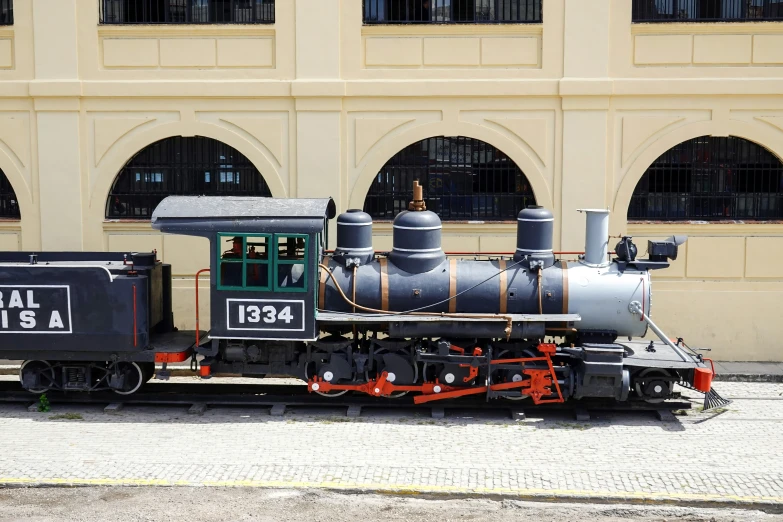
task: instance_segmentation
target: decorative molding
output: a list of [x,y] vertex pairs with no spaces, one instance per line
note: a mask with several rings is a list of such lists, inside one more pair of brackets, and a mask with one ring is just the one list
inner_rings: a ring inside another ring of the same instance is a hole
[[278,165],[282,167],[284,157],[283,152],[284,134],[283,121],[279,118],[261,118],[239,117],[220,117],[221,121],[227,123],[245,131],[256,139],[267,148],[274,157]]
[[510,118],[487,118],[486,121],[497,124],[511,132],[528,145],[537,156],[540,162],[545,166],[547,165],[547,144],[548,132],[546,119]]
[[648,34],[661,35],[698,34],[779,34],[783,33],[783,23],[777,22],[750,22],[712,23],[696,22],[670,23],[632,23],[631,28],[631,35],[644,35]]
[[674,233],[697,237],[703,236],[710,237],[783,237],[783,223],[776,222],[771,223],[748,221],[718,222],[700,222],[696,221],[680,222],[648,221],[643,222],[631,220],[627,224],[628,233],[641,236],[669,236]]
[[385,136],[395,129],[414,120],[414,118],[390,118],[386,119],[376,118],[356,118],[355,123],[355,165],[359,165],[362,160],[370,149]]
[[30,156],[31,152],[30,137],[29,118],[20,114],[12,116],[0,116],[0,139],[14,154],[22,166],[28,167],[30,163]]
[[762,122],[772,126],[781,131],[783,131],[783,116],[756,116],[755,119]]
[[685,120],[685,117],[659,116],[646,115],[644,116],[623,116],[622,121],[622,166],[626,166],[629,160],[637,150],[645,141],[658,132],[678,122]]
[[485,35],[492,36],[501,35],[524,36],[534,36],[543,34],[543,24],[453,24],[437,25],[423,24],[417,25],[413,24],[407,25],[402,24],[398,25],[362,25],[361,36],[474,36],[481,36]]
[[152,117],[144,117],[140,118],[98,118],[94,120],[94,151],[95,165],[97,166],[111,147],[115,143],[132,130],[138,127],[156,119]]
[[264,24],[257,26],[251,26],[234,24],[226,25],[201,25],[188,24],[184,25],[106,25],[98,27],[98,38],[112,37],[135,38],[168,38],[175,37],[188,38],[211,37],[268,36],[274,36],[276,32],[274,24]]

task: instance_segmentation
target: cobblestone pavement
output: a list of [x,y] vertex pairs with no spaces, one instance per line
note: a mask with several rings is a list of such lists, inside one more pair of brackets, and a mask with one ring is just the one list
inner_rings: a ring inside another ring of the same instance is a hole
[[57,406],[49,413],[30,413],[21,405],[0,405],[0,485],[161,485],[326,488],[341,490],[406,491],[441,494],[488,494],[522,498],[545,497],[783,504],[783,384],[726,382],[715,385],[720,394],[736,400],[725,409],[704,413],[695,409],[669,423],[658,421],[650,412],[605,414],[580,423],[564,413],[529,414],[527,421],[511,421],[494,414],[450,416],[440,421],[421,416],[373,413],[351,420],[335,410],[334,415],[297,411],[275,418],[262,409],[213,409],[200,416],[186,414],[186,408],[129,407],[117,414],[107,414],[95,406]]

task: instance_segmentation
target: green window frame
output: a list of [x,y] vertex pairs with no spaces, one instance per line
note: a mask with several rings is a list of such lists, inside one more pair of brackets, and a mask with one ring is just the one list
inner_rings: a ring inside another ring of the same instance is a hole
[[[310,246],[309,235],[305,234],[285,233],[280,234],[274,234],[273,243],[275,249],[274,254],[273,282],[275,292],[296,292],[303,293],[308,291],[308,279],[307,262],[309,258],[309,250]],[[303,287],[285,287],[279,286],[278,269],[280,265],[287,266],[301,265],[303,270],[302,276],[303,280]],[[302,259],[283,260],[279,258],[279,238],[290,239],[304,239],[304,251]]]
[[[268,291],[291,293],[304,293],[308,291],[308,278],[307,263],[309,259],[310,239],[308,234],[283,233],[279,234],[257,233],[222,233],[217,234],[217,289],[222,290],[255,291]],[[281,286],[278,277],[278,266],[301,265],[303,282],[302,287],[291,287]],[[280,259],[279,239],[304,239],[304,253],[302,259]],[[225,264],[242,265],[242,279],[241,286],[223,284],[223,268]],[[266,242],[267,259],[253,259],[247,257],[248,247],[248,238],[264,238]],[[247,278],[248,266],[259,265],[266,270],[267,278],[267,285],[263,286],[254,285],[248,286]],[[232,240],[237,237],[242,238],[242,257],[233,259],[223,259],[225,240]]]
[[[269,252],[273,243],[273,234],[255,233],[218,233],[217,247],[218,273],[217,287],[221,290],[239,290],[262,291],[270,291],[271,287],[272,273],[273,257]],[[231,285],[224,285],[222,279],[223,270],[222,268],[224,264],[242,264],[242,282],[241,286]],[[262,259],[251,259],[247,257],[248,246],[247,242],[249,238],[264,238],[267,243],[267,249],[268,255],[266,260]],[[259,265],[267,270],[267,280],[268,284],[264,286],[247,286],[247,266]],[[230,259],[222,259],[223,251],[224,239],[232,239],[236,237],[242,237],[242,258]]]

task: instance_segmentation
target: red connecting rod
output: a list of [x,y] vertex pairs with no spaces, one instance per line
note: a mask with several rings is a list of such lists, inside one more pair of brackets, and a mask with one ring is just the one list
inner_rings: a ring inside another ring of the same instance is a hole
[[[396,385],[388,380],[388,372],[383,372],[379,378],[362,384],[334,384],[314,376],[308,383],[308,390],[327,393],[331,391],[355,391],[378,397],[388,397],[397,392],[418,392],[422,395],[414,396],[414,403],[419,404],[441,400],[485,393],[489,390],[500,391],[519,389],[523,395],[530,396],[535,404],[556,403],[564,402],[551,359],[551,354],[555,353],[555,345],[541,344],[538,349],[545,355],[541,357],[506,359],[497,359],[490,361],[490,365],[510,364],[519,363],[522,367],[522,373],[529,378],[520,381],[494,384],[487,386],[461,387],[446,386],[437,381],[424,383],[420,385]],[[547,362],[548,369],[525,369],[524,365],[529,362]],[[552,394],[553,383],[558,398],[544,399]]]

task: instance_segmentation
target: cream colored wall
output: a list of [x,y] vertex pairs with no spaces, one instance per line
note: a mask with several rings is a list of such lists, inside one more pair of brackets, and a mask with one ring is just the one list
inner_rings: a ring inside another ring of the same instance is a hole
[[[376,172],[397,150],[433,135],[467,135],[493,144],[517,163],[530,181],[538,201],[556,214],[555,246],[563,250],[582,250],[583,218],[575,209],[594,205],[612,209],[612,234],[631,233],[640,240],[683,232],[691,236],[674,267],[654,274],[653,316],[663,329],[695,345],[712,347],[716,359],[783,360],[783,345],[777,303],[783,296],[783,224],[626,224],[625,216],[633,189],[649,164],[668,148],[698,135],[739,136],[757,142],[783,159],[783,24],[632,24],[628,0],[544,0],[544,24],[453,26],[363,26],[359,0],[278,0],[274,25],[160,26],[99,26],[97,0],[15,0],[15,26],[0,28],[0,167],[16,189],[23,220],[0,222],[0,249],[156,250],[175,272],[175,310],[179,327],[193,327],[193,273],[209,264],[206,241],[154,233],[147,222],[105,221],[105,198],[118,171],[135,153],[151,143],[170,136],[207,136],[234,146],[257,166],[276,197],[333,196],[340,210],[360,206]],[[443,248],[454,251],[510,251],[514,249],[515,224],[447,223]],[[378,250],[391,248],[391,225],[378,222],[375,240]],[[204,291],[201,317],[209,315]]]

